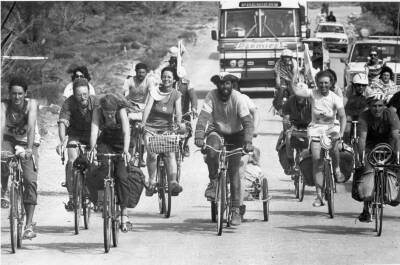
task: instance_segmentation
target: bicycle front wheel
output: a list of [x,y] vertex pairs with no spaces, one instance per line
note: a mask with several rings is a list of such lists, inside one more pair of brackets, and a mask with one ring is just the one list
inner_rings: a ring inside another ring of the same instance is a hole
[[298,199],[299,202],[302,202],[304,197],[305,187],[304,177],[301,172],[298,177],[299,196]]
[[111,185],[109,181],[106,181],[104,189],[103,208],[103,226],[104,246],[105,252],[108,253],[110,249],[111,239],[111,218],[112,214],[111,209],[112,209],[111,200],[112,189]]
[[226,174],[224,171],[219,174],[217,185],[216,203],[217,205],[217,236],[221,236],[223,228],[223,223],[225,207],[226,201],[225,203],[226,195]]
[[377,181],[375,199],[376,203],[375,206],[375,227],[377,235],[377,236],[381,236],[383,223],[383,196],[384,192],[383,177],[383,172],[379,172]]
[[74,216],[75,234],[79,234],[79,229],[81,216],[82,202],[82,174],[77,169],[74,173],[74,186],[73,184],[74,190],[73,194],[74,204]]
[[18,208],[18,190],[14,183],[12,183],[10,189],[10,210],[9,215],[10,227],[11,247],[12,253],[16,253],[18,238],[18,215],[19,217]]
[[83,211],[84,223],[84,227],[85,229],[89,229],[90,218],[91,214],[91,210],[89,197],[87,188],[86,187],[83,197],[84,198],[82,204]]
[[334,218],[334,182],[332,172],[331,165],[329,162],[325,162],[324,167],[325,190],[325,197],[327,201],[328,205],[328,211],[330,218]]
[[117,247],[119,238],[119,226],[120,224],[119,219],[117,215],[117,208],[116,197],[113,189],[111,193],[111,204],[112,210],[111,208],[112,218],[111,216],[112,224],[112,235],[113,247]]
[[264,221],[269,221],[269,196],[268,183],[267,178],[263,177],[261,181],[262,194],[263,206],[263,213]]

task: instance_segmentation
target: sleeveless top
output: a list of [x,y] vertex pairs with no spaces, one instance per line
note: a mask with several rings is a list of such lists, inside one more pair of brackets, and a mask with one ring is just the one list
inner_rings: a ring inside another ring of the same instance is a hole
[[146,125],[149,127],[159,130],[169,130],[173,123],[173,117],[175,110],[175,102],[181,97],[181,93],[177,90],[173,89],[170,94],[167,102],[157,101],[155,99],[149,115]]
[[[21,110],[12,109],[10,106],[11,105],[9,100],[1,101],[6,104],[6,123],[4,135],[6,137],[12,137],[16,141],[20,142],[27,143],[28,119],[28,106],[31,102],[30,99],[25,99],[24,105]],[[40,144],[40,140],[41,136],[40,137],[37,121],[36,121],[35,125],[34,144]]]

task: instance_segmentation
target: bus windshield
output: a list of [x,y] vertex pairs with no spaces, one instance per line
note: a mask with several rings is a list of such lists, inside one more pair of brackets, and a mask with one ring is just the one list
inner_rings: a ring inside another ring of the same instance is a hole
[[255,38],[259,37],[268,38],[275,37],[273,38],[282,37],[294,37],[300,35],[300,29],[299,10],[295,9],[241,9],[236,10],[222,10],[221,17],[220,30],[222,38]]

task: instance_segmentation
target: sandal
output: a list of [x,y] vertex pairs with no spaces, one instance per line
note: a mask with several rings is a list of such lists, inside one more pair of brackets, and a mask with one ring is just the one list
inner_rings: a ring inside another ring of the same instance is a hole
[[171,181],[170,185],[171,191],[171,195],[174,196],[178,196],[180,192],[182,192],[183,189],[182,186],[180,186],[178,182],[174,181]]
[[[127,215],[122,215],[121,217],[121,221],[120,228],[123,233],[126,233],[132,229],[132,224],[129,220]],[[124,222],[122,222],[122,217],[125,217],[126,218]]]
[[36,224],[37,223],[32,223],[28,226],[25,226],[25,230],[24,230],[22,239],[27,239],[31,240],[31,239],[36,237],[36,233],[34,232],[34,228]]

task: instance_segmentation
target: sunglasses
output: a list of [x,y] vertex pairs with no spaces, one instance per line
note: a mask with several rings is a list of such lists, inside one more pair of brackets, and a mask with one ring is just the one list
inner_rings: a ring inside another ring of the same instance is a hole
[[85,76],[80,74],[76,74],[75,77],[78,78],[84,78]]
[[379,56],[375,53],[371,53],[370,56],[372,57],[376,57]]

